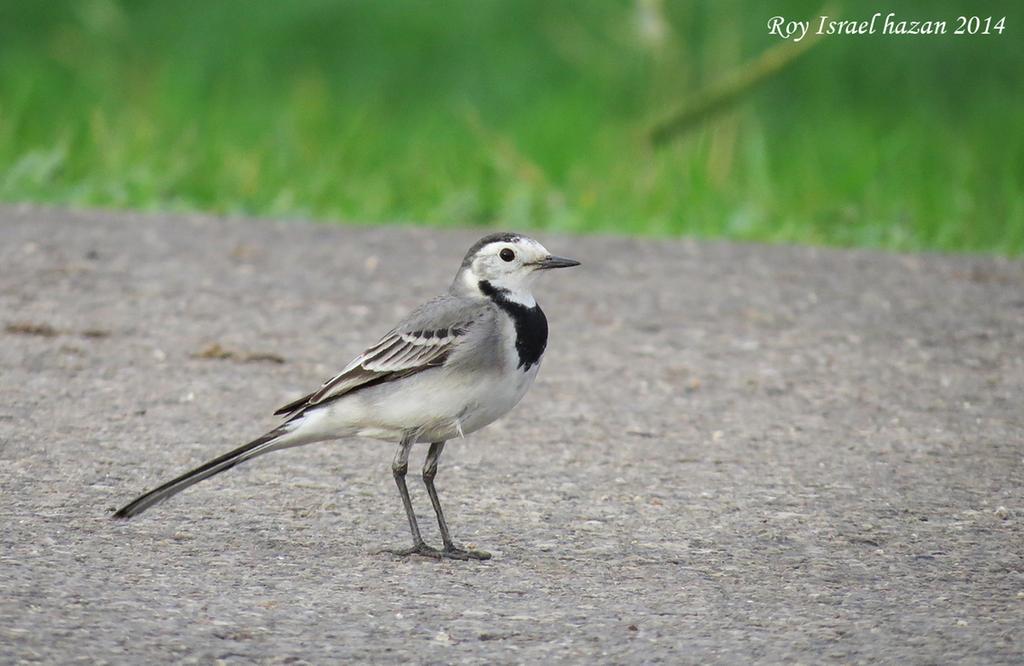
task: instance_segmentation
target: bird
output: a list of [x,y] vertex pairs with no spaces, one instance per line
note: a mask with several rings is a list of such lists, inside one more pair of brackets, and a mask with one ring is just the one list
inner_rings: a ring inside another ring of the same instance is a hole
[[[535,277],[550,270],[581,265],[575,260],[550,254],[541,243],[519,233],[503,232],[486,235],[468,249],[447,292],[422,304],[319,388],[275,411],[284,421],[271,431],[142,495],[115,512],[113,518],[129,519],[199,482],[269,452],[322,441],[359,437],[398,442],[391,468],[412,534],[413,547],[385,551],[401,556],[416,555],[438,559],[489,560],[488,552],[460,547],[452,539],[434,483],[442,451],[449,440],[471,434],[505,415],[518,404],[535,380],[548,340],[547,318],[531,292]],[[430,547],[422,538],[406,483],[411,450],[416,443],[430,444],[421,474],[438,523],[443,548]]]

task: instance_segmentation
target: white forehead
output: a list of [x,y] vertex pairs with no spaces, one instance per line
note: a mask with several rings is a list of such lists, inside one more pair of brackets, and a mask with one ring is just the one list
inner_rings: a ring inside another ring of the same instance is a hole
[[502,249],[511,248],[519,251],[529,256],[546,256],[549,254],[545,247],[537,241],[527,237],[517,237],[512,239],[496,241],[492,242],[481,248],[480,253],[490,255],[499,253]]

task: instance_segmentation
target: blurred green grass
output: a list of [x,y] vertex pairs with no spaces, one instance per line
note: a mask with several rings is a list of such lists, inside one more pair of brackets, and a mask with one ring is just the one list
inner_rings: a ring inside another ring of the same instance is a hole
[[8,0],[0,5],[0,201],[342,220],[697,236],[769,241],[1020,254],[1024,247],[1024,94],[1020,10],[1015,3],[892,1],[883,8],[844,7],[844,18],[868,18],[873,11],[894,11],[906,18],[952,18],[963,13],[1008,16],[1004,35],[932,38],[832,37],[729,111],[660,149],[650,148],[647,131],[701,88],[775,43],[764,25],[775,14],[808,19],[821,7],[817,3],[663,2],[657,0],[566,2],[533,0],[243,1]]

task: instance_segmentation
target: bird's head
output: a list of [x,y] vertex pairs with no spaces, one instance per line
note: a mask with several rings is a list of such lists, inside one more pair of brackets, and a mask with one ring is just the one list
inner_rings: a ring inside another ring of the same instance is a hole
[[536,240],[514,233],[496,233],[483,237],[468,250],[452,287],[464,293],[486,294],[489,289],[503,294],[507,299],[527,305],[533,304],[530,288],[533,279],[538,273],[549,269],[576,266],[580,262],[570,259],[554,256]]

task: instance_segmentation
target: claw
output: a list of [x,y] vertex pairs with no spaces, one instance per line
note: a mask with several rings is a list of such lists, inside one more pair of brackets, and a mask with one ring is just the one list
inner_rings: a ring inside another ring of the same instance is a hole
[[407,557],[413,555],[419,555],[425,557],[436,559],[441,559],[443,555],[441,551],[422,542],[409,548],[403,549],[386,549],[382,551],[388,553],[401,557]]
[[487,560],[491,558],[491,554],[487,552],[460,548],[455,546],[446,546],[442,551],[423,543],[404,549],[387,549],[380,551],[401,557],[416,555],[433,559],[451,559],[464,561],[473,560]]
[[487,560],[491,558],[491,554],[485,551],[480,551],[460,548],[449,544],[441,553],[443,557],[451,559],[462,560]]

